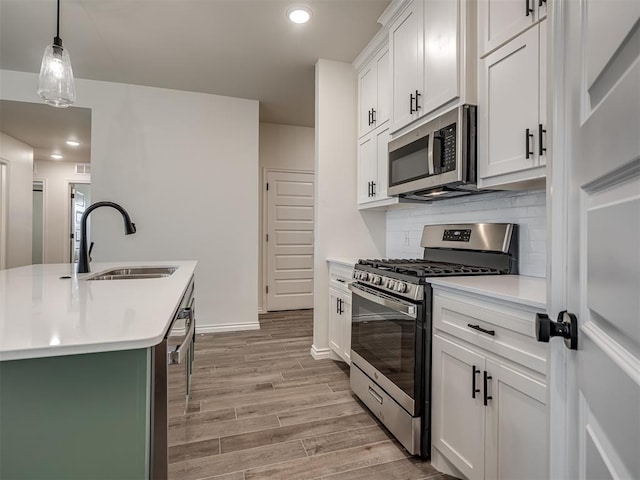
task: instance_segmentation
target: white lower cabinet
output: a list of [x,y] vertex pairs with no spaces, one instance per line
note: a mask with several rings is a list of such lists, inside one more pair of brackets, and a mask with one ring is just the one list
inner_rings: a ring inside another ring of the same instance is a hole
[[349,294],[342,292],[330,287],[329,290],[330,302],[329,325],[329,345],[332,350],[341,357],[341,359],[350,364],[351,336],[351,299]]
[[329,347],[333,353],[333,358],[350,364],[351,340],[351,293],[347,286],[353,274],[353,266],[337,262],[329,261]]
[[546,351],[535,342],[533,326],[534,311],[525,309],[520,312],[511,305],[503,308],[498,304],[448,292],[441,294],[434,289],[434,329],[432,349],[432,449],[434,466],[438,469],[470,480],[499,479],[543,479],[548,477],[548,427],[547,388],[545,375]]

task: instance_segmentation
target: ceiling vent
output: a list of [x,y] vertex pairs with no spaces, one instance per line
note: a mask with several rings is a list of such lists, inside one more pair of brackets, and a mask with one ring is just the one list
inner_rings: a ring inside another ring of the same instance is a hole
[[76,164],[75,167],[75,173],[78,174],[86,174],[90,175],[91,173],[91,165],[89,164]]

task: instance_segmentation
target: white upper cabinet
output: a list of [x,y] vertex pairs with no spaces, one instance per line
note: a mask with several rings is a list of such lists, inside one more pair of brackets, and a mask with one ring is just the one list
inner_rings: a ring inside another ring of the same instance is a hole
[[424,89],[423,108],[426,114],[434,110],[459,96],[459,79],[458,75],[459,61],[458,21],[460,13],[460,0],[427,0],[424,5]]
[[476,57],[475,2],[456,0],[413,0],[409,2],[396,1],[390,8],[396,6],[398,12],[390,16],[389,31],[389,46],[391,66],[391,132],[396,132],[417,120],[435,115],[440,110],[455,106],[458,102],[475,103],[475,64]]
[[384,45],[381,49],[374,57],[359,70],[358,75],[358,93],[359,97],[358,106],[359,117],[358,121],[359,129],[359,137],[365,135],[377,127],[383,125],[389,118],[389,77],[390,75],[388,45]]
[[407,8],[391,25],[389,29],[389,43],[391,63],[392,111],[392,130],[396,130],[418,118],[422,103],[424,61],[423,56],[423,0],[414,0]]
[[521,34],[480,60],[478,103],[478,186],[485,187],[520,188],[539,185],[545,177],[547,135],[546,116],[546,20]]
[[383,29],[369,44],[353,64],[357,71],[358,85],[358,131],[357,156],[358,160],[357,179],[357,198],[358,208],[384,208],[399,202],[398,197],[387,197],[389,124],[390,108],[390,60],[387,30]]
[[546,0],[480,0],[479,5],[479,53],[481,57],[489,53],[520,34],[547,15]]

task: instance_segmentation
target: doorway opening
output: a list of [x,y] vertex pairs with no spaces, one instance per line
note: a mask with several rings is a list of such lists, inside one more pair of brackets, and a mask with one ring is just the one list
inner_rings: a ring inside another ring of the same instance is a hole
[[[69,250],[69,263],[75,263],[78,261],[81,236],[81,222],[82,216],[85,210],[91,203],[91,185],[88,183],[69,183],[69,208],[70,216],[69,229],[70,235]],[[87,244],[90,245],[90,240],[89,236],[90,228],[90,220],[87,221]]]

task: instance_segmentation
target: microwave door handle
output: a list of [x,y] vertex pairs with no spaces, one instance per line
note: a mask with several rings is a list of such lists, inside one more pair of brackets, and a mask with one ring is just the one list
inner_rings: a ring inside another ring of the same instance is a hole
[[[180,364],[183,359],[185,350],[188,350],[188,346],[194,336],[195,330],[195,324],[193,312],[193,307],[189,307],[181,311],[188,315],[189,323],[189,328],[186,334],[182,343],[178,347],[171,351],[167,352],[168,358],[168,365]],[[184,318],[181,314],[178,318]]]
[[428,148],[428,173],[430,176],[435,174],[434,154],[435,146],[435,137],[436,131],[432,131],[429,136],[429,140],[430,144]]
[[413,319],[417,319],[417,310],[415,305],[411,305],[399,302],[387,297],[381,297],[364,290],[354,284],[350,284],[349,288],[353,293],[382,306],[390,308]]

